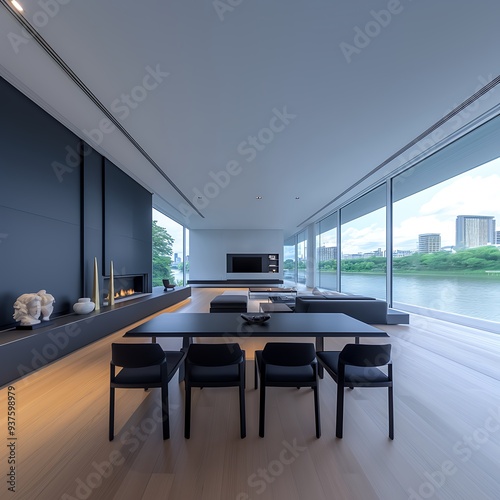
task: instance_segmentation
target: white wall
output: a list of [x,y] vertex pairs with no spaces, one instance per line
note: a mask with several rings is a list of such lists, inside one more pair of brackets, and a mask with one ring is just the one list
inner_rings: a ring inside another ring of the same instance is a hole
[[[262,279],[283,279],[283,250],[284,234],[282,230],[190,230],[189,255],[190,267],[189,280]],[[280,264],[279,273],[226,273],[226,257],[227,253],[274,253],[279,254]]]

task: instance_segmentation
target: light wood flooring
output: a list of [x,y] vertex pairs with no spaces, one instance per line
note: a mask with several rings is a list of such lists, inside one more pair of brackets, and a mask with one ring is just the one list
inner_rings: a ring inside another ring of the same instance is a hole
[[[387,389],[357,389],[346,391],[344,439],[335,438],[335,383],[327,375],[320,383],[322,438],[315,438],[312,392],[308,389],[268,388],[265,438],[258,437],[258,392],[253,389],[253,361],[249,359],[247,369],[247,438],[239,439],[238,401],[236,388],[193,390],[191,440],[183,437],[183,384],[174,379],[170,384],[171,439],[163,442],[158,417],[159,390],[117,390],[115,441],[108,442],[108,407],[110,343],[123,340],[124,329],[12,383],[16,400],[16,494],[8,491],[7,387],[0,389],[0,427],[5,441],[0,453],[0,497],[21,500],[91,499],[144,500],[234,500],[257,499],[302,500],[397,500],[404,499],[483,500],[500,498],[500,336],[420,316],[412,315],[410,325],[380,326],[390,334],[395,376],[395,440],[388,440]],[[194,288],[191,299],[166,311],[175,313],[208,311],[210,300],[225,289]],[[263,345],[263,339],[241,339],[248,358]],[[326,339],[326,349],[337,350],[351,339]],[[159,340],[165,349],[180,349],[181,339]],[[255,312],[262,298],[250,301]]]

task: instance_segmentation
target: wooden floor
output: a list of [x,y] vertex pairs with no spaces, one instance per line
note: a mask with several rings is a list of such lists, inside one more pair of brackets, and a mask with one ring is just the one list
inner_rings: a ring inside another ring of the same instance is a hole
[[[387,395],[386,389],[358,389],[346,391],[344,439],[335,438],[335,384],[327,375],[320,383],[322,438],[315,438],[312,392],[307,389],[270,388],[268,394],[265,438],[258,438],[258,394],[253,388],[253,362],[248,360],[246,397],[247,407],[247,438],[239,439],[238,401],[236,388],[194,390],[191,439],[183,438],[183,385],[172,379],[170,386],[171,439],[163,442],[158,417],[159,390],[118,390],[114,442],[107,441],[110,343],[122,340],[124,329],[13,383],[16,411],[15,471],[16,493],[8,492],[9,448],[4,443],[0,456],[1,484],[0,497],[19,500],[92,499],[142,500],[161,499],[183,500],[256,499],[302,500],[350,499],[355,500],[443,499],[452,500],[500,499],[500,336],[413,315],[410,325],[381,326],[391,335],[395,376],[395,440],[388,440]],[[194,288],[192,298],[168,312],[206,312],[211,299],[225,290]],[[8,387],[3,387],[1,393],[0,428],[8,444],[7,409]],[[262,347],[262,339],[241,339],[250,359],[255,348]],[[340,349],[349,339],[327,339],[326,349]],[[160,341],[166,349],[180,348],[181,340]],[[251,307],[257,312],[260,299],[251,300]]]

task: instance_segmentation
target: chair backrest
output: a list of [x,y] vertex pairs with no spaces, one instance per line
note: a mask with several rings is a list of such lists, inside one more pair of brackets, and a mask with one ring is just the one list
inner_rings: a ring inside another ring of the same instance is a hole
[[346,344],[339,356],[339,361],[349,365],[364,367],[373,367],[386,365],[390,362],[391,356],[391,344],[381,345],[353,344]]
[[315,348],[313,343],[299,343],[277,342],[268,342],[265,346],[262,352],[262,357],[265,363],[282,366],[303,366],[311,364],[315,359]]
[[112,343],[112,357],[111,362],[116,366],[128,368],[137,368],[161,364],[166,359],[164,351],[159,344],[122,344]]
[[200,366],[223,366],[238,363],[242,358],[243,353],[238,343],[225,343],[223,344],[190,344],[187,354],[186,359],[187,362]]

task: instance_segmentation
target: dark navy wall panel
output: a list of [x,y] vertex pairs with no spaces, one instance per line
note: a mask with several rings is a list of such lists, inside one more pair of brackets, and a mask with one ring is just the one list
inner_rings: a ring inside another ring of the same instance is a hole
[[74,224],[79,224],[80,210],[80,171],[79,148],[80,140],[72,133],[4,80],[0,78],[0,102],[1,106],[0,131],[1,170],[2,180],[0,184],[0,205]]
[[105,163],[104,186],[104,249],[105,275],[109,275],[109,269],[110,261],[113,260],[114,270],[115,275],[122,274],[149,274],[149,289],[151,285],[152,263],[152,196],[150,192],[143,188],[127,175],[106,159]]
[[[91,297],[93,282],[93,268],[94,258],[97,258],[100,275],[102,277],[103,255],[103,172],[104,158],[98,153],[90,148],[84,152],[83,159],[83,172],[82,181],[83,191],[82,195],[83,199],[82,210],[83,238],[83,256],[82,260],[83,274],[83,285],[82,296]],[[102,288],[102,278],[99,283]]]
[[80,216],[80,159],[78,138],[5,81],[0,78],[0,104],[1,108],[0,129],[0,234],[8,235],[0,240],[0,328],[13,324],[13,303],[19,295],[44,289],[55,296],[54,315],[65,313],[73,302],[80,296],[81,285]]

